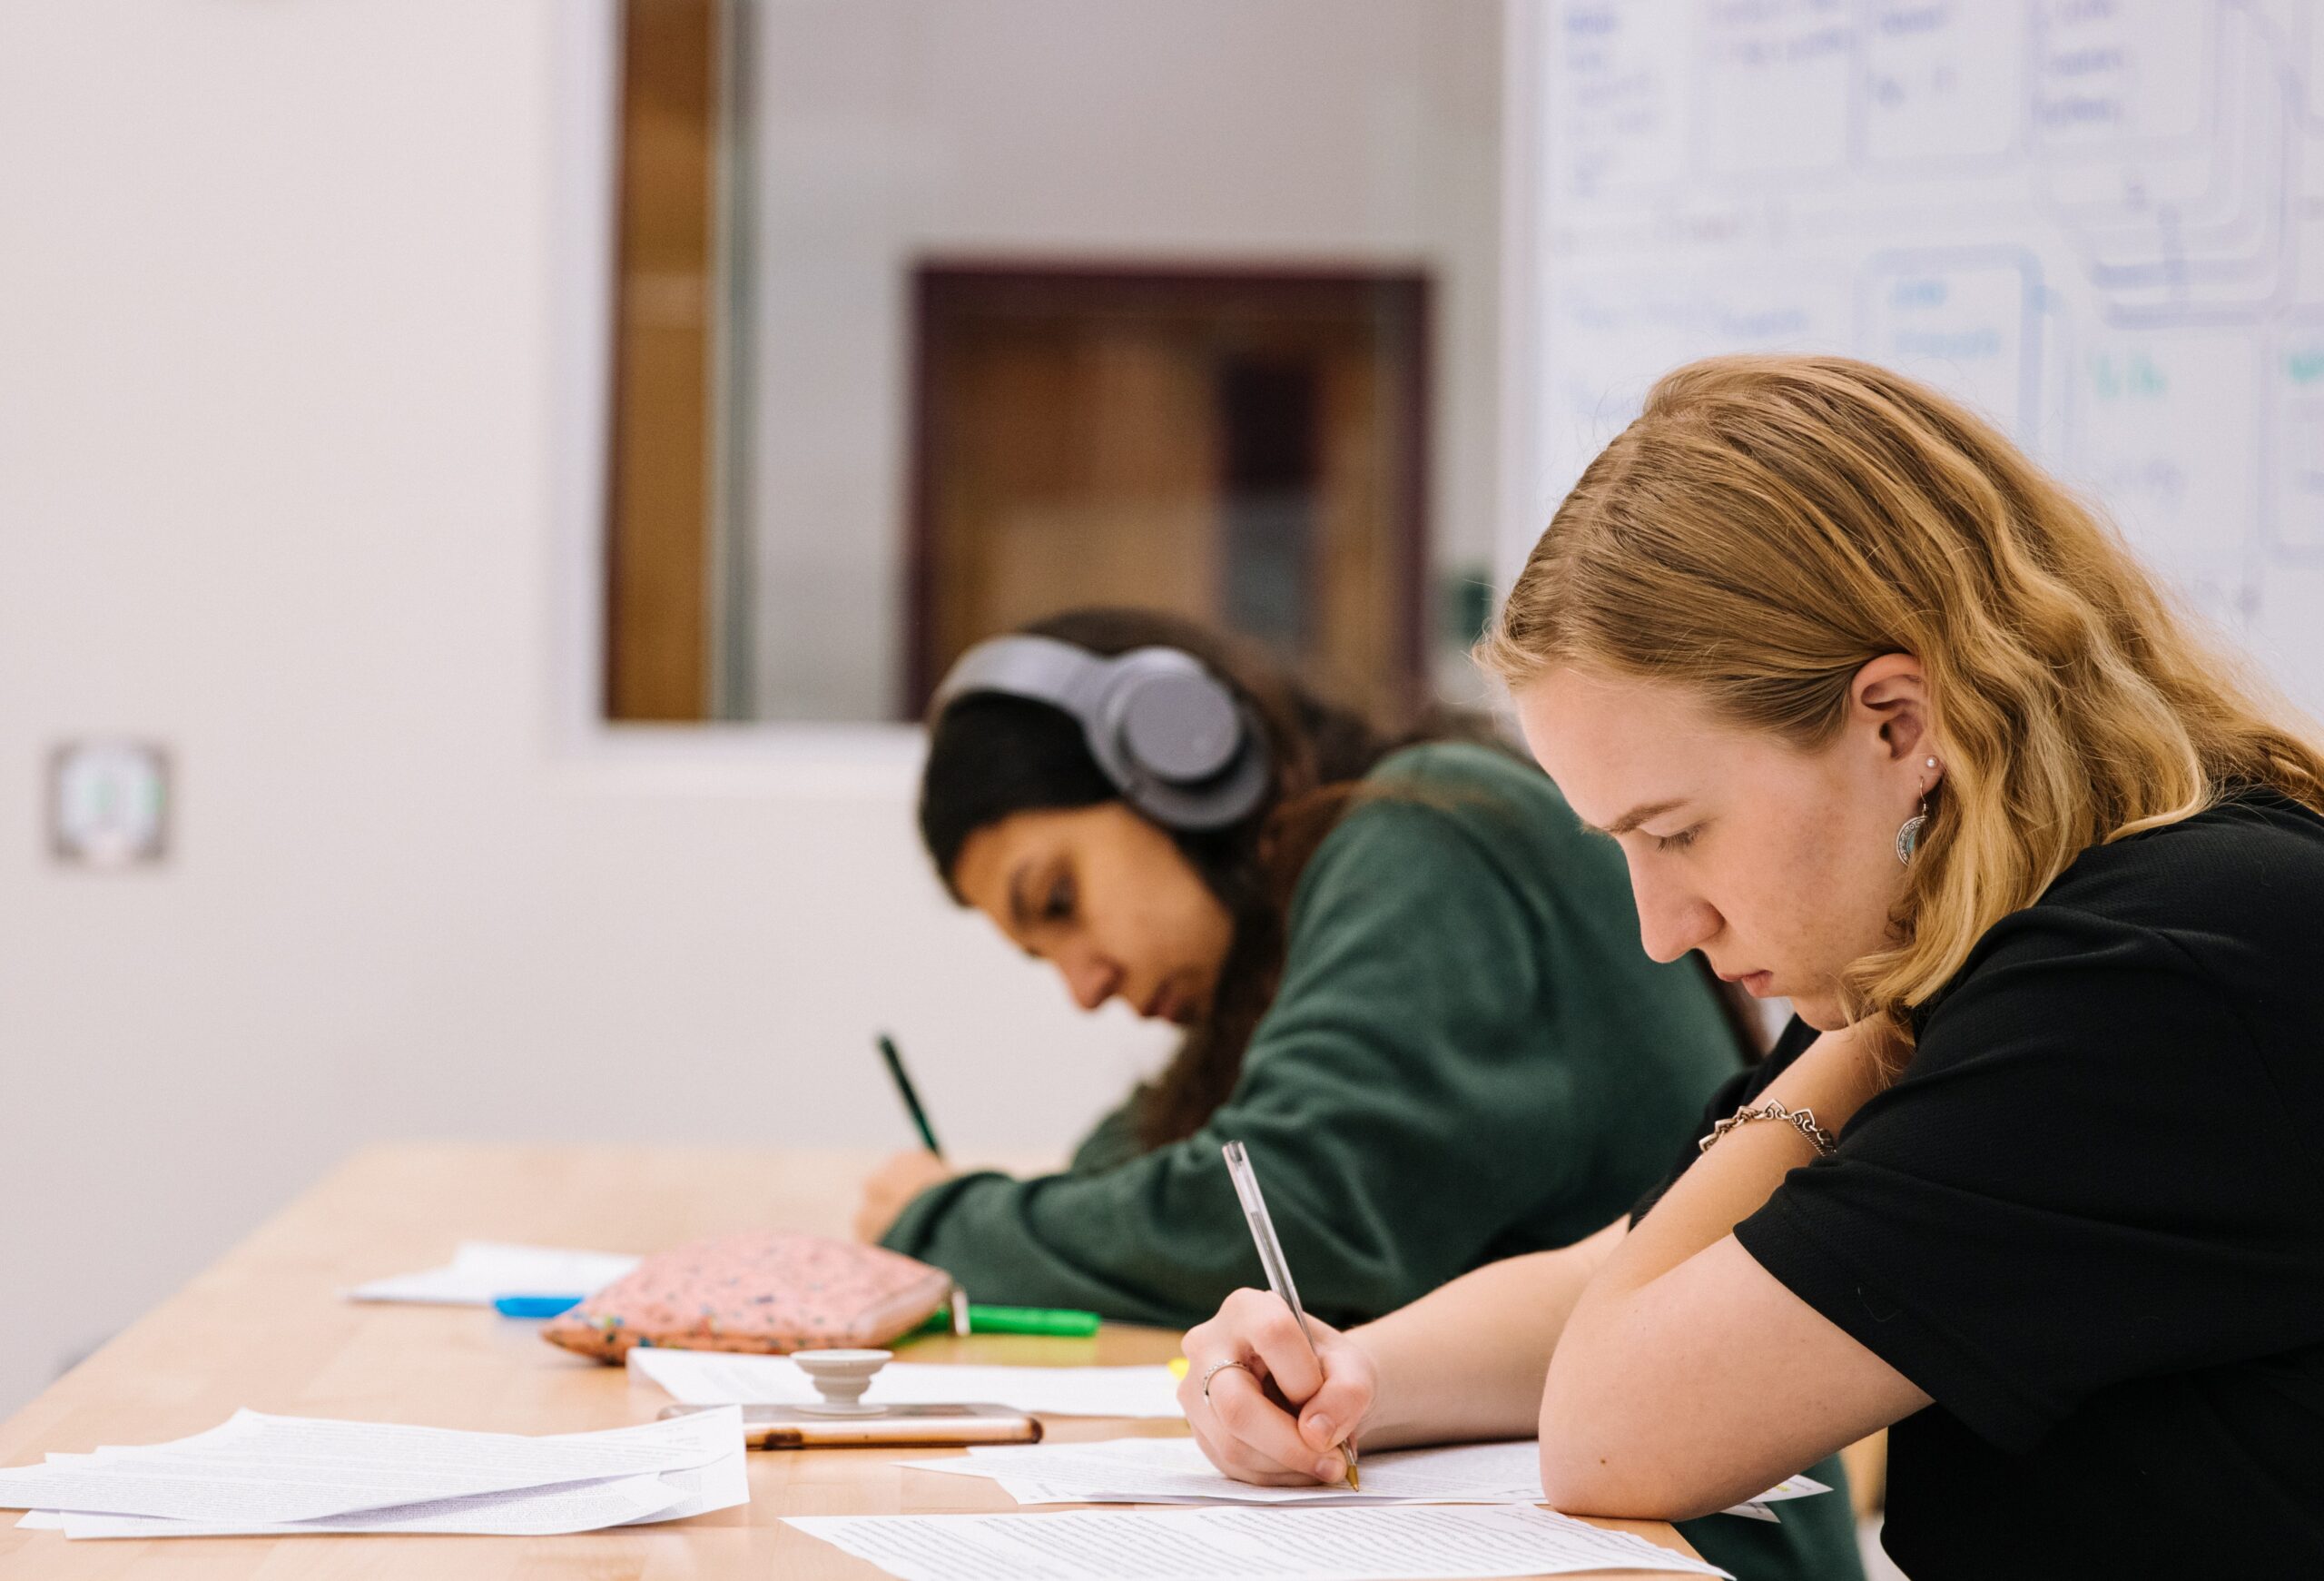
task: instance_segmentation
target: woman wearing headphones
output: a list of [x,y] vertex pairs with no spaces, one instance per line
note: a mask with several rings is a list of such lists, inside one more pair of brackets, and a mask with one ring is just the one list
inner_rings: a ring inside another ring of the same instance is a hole
[[[1587,1236],[1659,1179],[1706,1095],[1739,1066],[1742,1050],[1699,963],[1657,965],[1644,957],[1617,854],[1584,835],[1546,777],[1495,746],[1444,737],[1395,749],[1362,719],[1322,704],[1277,670],[1195,626],[1157,614],[1088,610],[971,649],[939,689],[920,808],[922,836],[950,890],[1059,974],[1087,1010],[1112,998],[1187,1029],[1177,1060],[1084,1141],[1066,1173],[1022,1181],[988,1172],[950,1178],[933,1154],[901,1154],[868,1183],[858,1230],[951,1271],[977,1300],[1090,1308],[1115,1319],[1183,1326],[1257,1276],[1254,1246],[1220,1153],[1227,1139],[1251,1148],[1304,1299],[1313,1311],[1350,1321],[1387,1311],[1479,1265]],[[1718,1515],[1689,1533],[1738,1574],[1846,1577],[1859,1574],[1845,1494],[1804,1500],[1780,1527]]]
[[2324,1574],[2324,755],[2305,727],[2201,645],[2114,535],[1973,413],[1897,375],[1846,360],[1755,358],[1701,362],[1669,374],[1563,502],[1512,592],[1484,657],[1511,682],[1535,756],[1625,856],[1649,954],[1698,951],[1755,993],[1787,995],[1801,1016],[1772,1058],[1718,1096],[1659,1201],[1577,1247],[1487,1268],[1366,1329],[1320,1337],[1320,1371],[1272,1298],[1244,1293],[1187,1338],[1189,1421],[1218,1465],[1256,1481],[1336,1476],[1347,1437],[1368,1447],[1539,1429],[1545,1488],[1564,1509],[1676,1517],[1718,1507],[1892,1422],[1886,1546],[1913,1577]]

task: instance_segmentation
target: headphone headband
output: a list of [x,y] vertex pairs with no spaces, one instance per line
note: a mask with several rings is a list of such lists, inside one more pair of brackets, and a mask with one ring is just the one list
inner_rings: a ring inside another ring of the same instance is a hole
[[1147,647],[1108,657],[1056,638],[1016,633],[979,642],[960,657],[936,688],[929,710],[932,721],[961,697],[986,692],[1047,703],[1078,721],[1090,754],[1128,802],[1163,825],[1192,831],[1224,827],[1250,814],[1265,795],[1269,777],[1264,742],[1256,722],[1229,688],[1192,655],[1170,647]]

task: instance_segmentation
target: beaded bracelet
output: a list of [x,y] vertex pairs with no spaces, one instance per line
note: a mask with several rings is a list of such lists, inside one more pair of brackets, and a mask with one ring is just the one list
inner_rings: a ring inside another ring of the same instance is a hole
[[1836,1139],[1817,1123],[1812,1110],[1804,1108],[1795,1111],[1771,1101],[1758,1106],[1739,1108],[1734,1115],[1718,1122],[1711,1131],[1699,1140],[1699,1151],[1706,1151],[1731,1130],[1749,1122],[1766,1120],[1780,1122],[1790,1125],[1806,1137],[1822,1156],[1831,1156],[1837,1150]]

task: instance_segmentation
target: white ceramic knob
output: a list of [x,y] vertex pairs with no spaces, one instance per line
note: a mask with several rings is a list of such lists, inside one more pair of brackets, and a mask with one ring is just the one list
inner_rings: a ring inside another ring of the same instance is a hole
[[839,1415],[877,1415],[883,1408],[862,1402],[862,1397],[876,1373],[891,1359],[891,1352],[877,1349],[822,1349],[795,1351],[791,1358],[812,1380],[822,1398],[819,1402],[802,1405],[800,1408],[820,1414]]

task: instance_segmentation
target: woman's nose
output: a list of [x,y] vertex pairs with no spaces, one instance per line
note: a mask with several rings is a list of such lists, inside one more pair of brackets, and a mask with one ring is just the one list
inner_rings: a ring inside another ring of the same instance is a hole
[[1093,952],[1080,951],[1057,958],[1057,965],[1077,1003],[1085,1011],[1095,1011],[1117,992],[1120,979],[1120,973]]
[[1647,881],[1633,871],[1633,890],[1639,918],[1642,948],[1653,961],[1672,963],[1707,942],[1719,931],[1718,912],[1700,897],[1682,889]]

